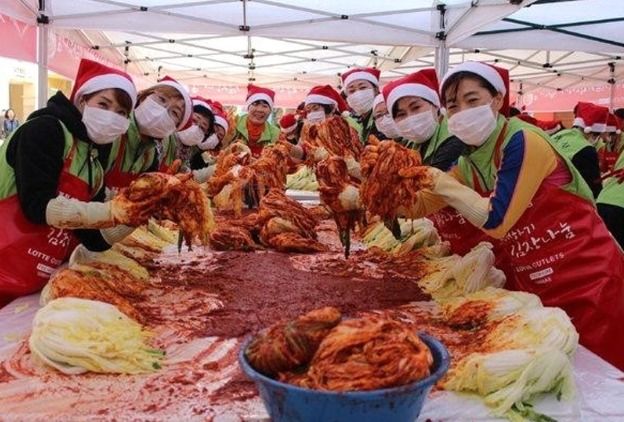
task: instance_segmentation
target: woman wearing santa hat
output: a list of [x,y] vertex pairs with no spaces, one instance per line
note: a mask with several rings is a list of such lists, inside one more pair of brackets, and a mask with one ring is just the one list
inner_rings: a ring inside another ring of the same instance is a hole
[[248,145],[254,157],[258,157],[264,147],[274,144],[277,140],[280,132],[278,127],[267,121],[274,106],[275,91],[250,84],[249,83],[246,101],[248,113],[238,118],[236,126],[236,132],[234,140],[243,142]]
[[184,129],[176,132],[166,138],[162,142],[162,151],[159,171],[172,173],[170,172],[181,171],[185,172],[191,170],[190,161],[198,146],[206,140],[207,132],[214,133],[214,117],[210,109],[205,110],[205,107],[209,107],[206,100],[200,97],[192,97],[193,111],[191,118],[192,123]]
[[142,173],[152,171],[168,171],[175,157],[175,143],[166,142],[167,149],[163,149],[163,141],[176,132],[189,128],[192,124],[192,104],[190,96],[184,87],[172,78],[166,77],[159,82],[146,90],[141,91],[138,95],[136,108],[130,117],[130,124],[127,131],[117,140],[113,143],[105,177],[106,188],[117,189],[125,187]]
[[341,78],[343,91],[346,96],[346,100],[350,108],[353,112],[353,119],[348,120],[351,125],[356,129],[361,142],[366,144],[370,135],[376,135],[375,130],[373,114],[373,106],[375,98],[379,93],[380,75],[380,70],[373,68],[355,68],[341,74]]
[[552,136],[552,139],[565,156],[570,159],[592,191],[594,198],[596,198],[602,189],[602,185],[600,177],[600,170],[598,154],[596,144],[605,128],[609,112],[607,108],[590,103],[580,102],[574,108],[575,117],[573,127],[559,132]]
[[[342,114],[348,107],[341,95],[333,88],[328,84],[323,86],[316,86],[311,89],[306,96],[304,101],[305,123],[310,124],[320,123],[332,116],[338,116],[348,121]],[[307,152],[301,147],[297,145],[291,149],[291,155],[296,159],[304,159]],[[347,164],[353,177],[359,177],[359,166],[355,160],[351,160]],[[322,159],[328,154],[322,147],[315,151],[317,161]],[[357,132],[352,126],[351,131],[352,140],[359,142],[359,137]]]
[[476,62],[466,62],[448,71],[442,83],[442,99],[448,111],[448,130],[463,141],[470,149],[448,174],[434,168],[428,169],[433,183],[429,193],[420,195],[416,203],[400,212],[405,217],[420,218],[447,204],[453,207],[469,222],[496,242],[495,254],[503,257],[503,270],[507,277],[507,288],[527,291],[538,295],[546,306],[559,306],[568,313],[580,334],[581,343],[620,369],[624,369],[624,356],[621,352],[624,346],[624,293],[624,256],[598,215],[594,206],[591,191],[571,162],[541,131],[532,129],[518,119],[507,120],[500,112],[507,92],[503,78],[492,66]]
[[[129,206],[114,199],[103,203],[105,195],[103,186],[104,172],[102,165],[111,143],[128,129],[128,117],[131,112],[137,96],[135,87],[130,76],[123,72],[85,59],[80,63],[73,90],[68,100],[60,91],[49,99],[46,107],[34,112],[0,149],[0,214],[3,221],[0,238],[0,306],[18,296],[34,293],[42,288],[52,272],[68,258],[72,248],[80,242],[92,250],[106,250],[120,237],[116,225],[127,223]],[[146,213],[150,211],[149,204],[143,204]],[[99,230],[93,228],[110,227]]]
[[294,113],[287,113],[280,119],[279,123],[281,134],[285,140],[294,145],[298,144],[300,133],[303,126],[303,119],[299,119]]
[[379,93],[375,98],[373,105],[373,117],[375,126],[375,130],[373,134],[378,140],[395,140],[400,141],[401,139],[398,128],[387,108],[383,94]]
[[447,124],[440,114],[440,101],[438,93],[437,77],[434,69],[424,69],[391,82],[382,89],[387,108],[403,140],[404,145],[419,151],[425,164],[447,171],[455,163],[465,147],[461,141],[448,133]]
[[191,167],[197,181],[205,181],[212,173],[215,168],[208,170],[208,167],[215,163],[216,158],[221,150],[225,136],[229,128],[229,124],[221,103],[205,99],[202,100],[194,99],[194,114],[203,122],[201,127],[205,127],[205,137],[196,147],[191,160]]

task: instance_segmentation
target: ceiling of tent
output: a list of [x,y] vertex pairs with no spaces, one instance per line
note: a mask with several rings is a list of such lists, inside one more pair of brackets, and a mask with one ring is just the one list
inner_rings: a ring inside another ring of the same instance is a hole
[[[376,66],[383,70],[382,76],[389,79],[434,65],[434,48],[444,43],[451,48],[450,65],[469,59],[491,62],[510,69],[516,90],[529,91],[538,87],[561,89],[583,82],[605,83],[612,78],[624,79],[624,32],[620,29],[624,21],[624,0],[525,0],[520,7],[512,0],[445,0],[443,20],[438,1],[422,0],[362,1],[358,0],[191,0],[46,0],[46,12],[54,28],[80,28],[81,36],[95,48],[116,54],[120,61],[127,61],[130,71],[154,80],[160,75],[171,74],[189,84],[245,84],[249,81],[270,85],[308,86],[321,83],[339,84],[338,74],[351,66]],[[39,0],[17,0],[13,6],[0,5],[0,12],[33,18]]]

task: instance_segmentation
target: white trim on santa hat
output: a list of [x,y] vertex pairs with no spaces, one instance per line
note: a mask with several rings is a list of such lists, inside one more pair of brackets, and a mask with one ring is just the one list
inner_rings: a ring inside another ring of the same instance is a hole
[[116,88],[124,91],[130,96],[133,106],[136,104],[137,92],[133,83],[127,78],[121,75],[113,73],[109,73],[96,76],[88,80],[78,88],[74,95],[74,102],[77,106],[81,97],[84,95],[103,90]]
[[499,92],[504,95],[506,94],[505,82],[497,70],[486,64],[473,61],[467,61],[456,66],[449,70],[445,75],[440,86],[443,90],[446,81],[453,75],[460,72],[468,72],[473,73],[482,77],[486,80]]
[[615,127],[617,126],[607,125],[605,127],[605,132],[612,133],[616,132],[617,128]]
[[213,110],[211,106],[206,102],[202,100],[193,99],[192,102],[193,106],[200,106],[205,108],[213,112]]
[[436,91],[422,84],[412,83],[407,83],[396,86],[388,95],[386,103],[388,110],[391,111],[395,103],[401,98],[408,96],[416,96],[424,99],[432,103],[437,107],[440,107],[440,102],[439,97]]
[[215,114],[215,124],[217,124],[223,127],[227,133],[228,128],[229,130],[229,125],[226,119],[219,115]]
[[282,127],[281,130],[283,133],[288,134],[289,134],[295,131],[297,127],[297,122],[294,122],[296,123],[292,125],[287,127]]
[[375,97],[373,103],[372,108],[373,112],[377,106],[382,103],[386,103],[385,102],[382,92]]
[[344,89],[352,82],[358,80],[365,80],[371,82],[375,86],[379,86],[379,80],[372,74],[368,72],[364,71],[355,71],[347,76],[343,81],[343,85]]
[[[154,86],[160,86],[164,85],[169,86],[175,89],[180,93],[184,100],[185,104],[185,108],[183,117],[180,123],[177,128],[179,130],[183,129],[190,125],[189,122],[192,115],[192,106],[193,102],[188,92],[183,85],[176,81],[172,80],[163,80],[159,82]],[[188,104],[191,107],[187,107]]]
[[586,126],[584,121],[583,118],[579,117],[575,117],[573,121],[572,126],[575,127],[585,128]]
[[584,127],[584,132],[587,133],[602,133],[606,131],[606,124],[604,123],[594,123],[593,125]]
[[338,104],[336,101],[329,97],[323,95],[315,94],[311,94],[305,97],[304,103],[305,105],[312,104],[318,104],[333,105],[337,106]]
[[265,93],[261,92],[260,92],[253,94],[246,100],[246,104],[247,108],[253,103],[257,101],[263,101],[267,102],[270,108],[273,109],[273,101],[269,95]]

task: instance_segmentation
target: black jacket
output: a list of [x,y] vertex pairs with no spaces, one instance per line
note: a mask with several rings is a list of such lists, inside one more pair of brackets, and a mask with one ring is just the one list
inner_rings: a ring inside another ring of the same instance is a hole
[[594,198],[597,198],[602,189],[602,185],[599,164],[599,159],[597,151],[595,147],[589,144],[588,146],[580,150],[573,156],[571,160],[573,164],[590,187],[592,191]]
[[[49,201],[56,197],[60,175],[64,161],[64,150],[65,142],[63,130],[58,121],[60,120],[75,137],[86,142],[90,142],[86,129],[81,119],[81,113],[60,91],[48,100],[47,106],[32,113],[26,122],[19,127],[13,135],[7,148],[7,162],[14,170],[18,197],[22,210],[29,221],[35,224],[46,224],[46,208]],[[80,229],[73,232],[89,250],[100,251],[110,248],[98,230]],[[111,145],[101,146],[92,143],[92,147],[97,149],[99,162],[106,163]],[[94,197],[94,201],[103,201],[105,195],[103,187]],[[84,165],[92,165],[88,162]]]

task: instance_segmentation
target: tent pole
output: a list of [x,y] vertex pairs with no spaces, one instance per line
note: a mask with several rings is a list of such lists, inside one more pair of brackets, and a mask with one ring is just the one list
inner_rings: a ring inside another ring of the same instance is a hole
[[612,62],[608,64],[610,72],[610,79],[607,81],[610,85],[609,112],[613,112],[614,108],[615,90],[616,81],[615,78],[615,64],[616,63]]
[[48,97],[48,52],[49,30],[49,19],[47,15],[45,15],[45,0],[41,0],[40,3],[39,15],[37,18],[37,58],[38,74],[37,97],[37,102],[38,108],[42,108],[46,105]]
[[450,49],[444,45],[446,43],[440,43],[443,44],[436,47],[435,54],[435,65],[436,71],[438,75],[439,80],[441,80],[448,70],[449,64],[449,56]]

